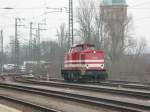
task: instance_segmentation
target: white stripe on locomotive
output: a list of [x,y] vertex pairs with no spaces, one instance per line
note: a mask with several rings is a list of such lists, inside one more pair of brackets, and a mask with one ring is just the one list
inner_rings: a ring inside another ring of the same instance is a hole
[[64,66],[65,68],[76,67],[83,67],[94,68],[98,68],[96,67],[103,69],[104,69],[104,64],[65,64]]
[[89,62],[94,62],[92,63],[97,62],[104,62],[104,60],[67,60],[63,63],[80,63],[84,62],[88,63]]

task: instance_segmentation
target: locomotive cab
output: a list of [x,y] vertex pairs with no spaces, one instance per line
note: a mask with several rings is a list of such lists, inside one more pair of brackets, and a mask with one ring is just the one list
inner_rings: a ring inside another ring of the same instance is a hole
[[95,50],[95,49],[94,45],[90,44],[80,44],[72,47],[71,48],[68,53],[65,54],[64,59],[64,66],[62,70],[61,71],[62,77],[65,79],[63,80],[72,81],[96,81],[105,80],[107,77],[107,75],[104,64],[104,52],[100,50]]
[[95,50],[95,46],[93,45],[87,44],[83,44],[85,45],[77,45],[73,47],[69,50],[70,54],[72,52],[79,52],[89,50]]

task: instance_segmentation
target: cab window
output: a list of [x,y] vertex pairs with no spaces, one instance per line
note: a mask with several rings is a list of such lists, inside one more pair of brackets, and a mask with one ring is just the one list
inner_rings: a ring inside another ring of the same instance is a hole
[[69,52],[79,52],[84,49],[81,47],[73,47],[75,48],[71,48]]
[[84,46],[84,50],[95,50],[95,47],[91,46]]

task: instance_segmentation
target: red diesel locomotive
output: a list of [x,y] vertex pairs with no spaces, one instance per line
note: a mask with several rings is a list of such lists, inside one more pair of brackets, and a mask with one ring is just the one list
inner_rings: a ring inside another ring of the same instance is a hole
[[81,45],[77,45],[71,48],[68,53],[65,54],[64,59],[64,66],[62,70],[61,71],[62,77],[67,81],[94,81],[98,82],[102,80],[105,80],[108,76],[105,69],[104,62],[104,52],[99,50],[95,50],[94,45],[90,44],[79,44]]

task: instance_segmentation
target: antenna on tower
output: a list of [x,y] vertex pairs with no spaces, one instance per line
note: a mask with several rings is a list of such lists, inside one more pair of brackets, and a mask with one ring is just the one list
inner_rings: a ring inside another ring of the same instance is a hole
[[73,30],[73,0],[69,0],[69,46],[72,46],[74,43]]

